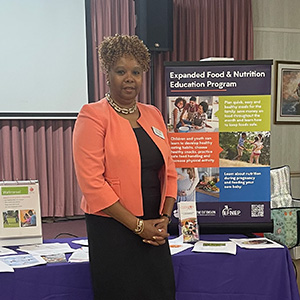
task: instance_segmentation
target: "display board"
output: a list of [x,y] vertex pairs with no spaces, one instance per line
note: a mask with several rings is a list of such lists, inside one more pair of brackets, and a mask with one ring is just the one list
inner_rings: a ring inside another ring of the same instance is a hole
[[[172,154],[178,172],[178,192],[177,201],[196,201],[200,231],[214,232],[256,232],[269,231],[273,228],[270,216],[270,122],[271,100],[271,71],[272,61],[214,61],[212,62],[188,62],[166,63],[165,67],[167,91],[167,99],[169,107],[168,133]],[[176,219],[177,210],[175,205],[174,214]]]
[[31,181],[4,181],[0,182],[0,217],[1,221],[0,232],[0,246],[24,245],[29,244],[42,243],[42,227],[40,207],[39,186],[38,181]]

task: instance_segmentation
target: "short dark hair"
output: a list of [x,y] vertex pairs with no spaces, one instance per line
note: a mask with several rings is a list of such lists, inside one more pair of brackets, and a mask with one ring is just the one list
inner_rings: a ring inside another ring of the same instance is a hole
[[206,112],[208,109],[208,103],[204,101],[203,101],[198,105],[202,106],[204,112]]
[[148,71],[150,66],[150,54],[148,50],[143,41],[139,39],[137,35],[124,35],[116,34],[116,35],[104,38],[104,39],[98,47],[99,60],[102,69],[106,74],[119,58],[125,55],[129,55],[133,56],[142,67],[143,71]]
[[195,96],[191,96],[189,100],[190,101],[195,101],[196,103],[196,97]]
[[185,106],[186,102],[187,101],[183,98],[181,97],[177,97],[179,98],[176,98],[175,102],[175,106],[177,106],[179,102],[183,101],[181,102],[183,102],[183,106]]

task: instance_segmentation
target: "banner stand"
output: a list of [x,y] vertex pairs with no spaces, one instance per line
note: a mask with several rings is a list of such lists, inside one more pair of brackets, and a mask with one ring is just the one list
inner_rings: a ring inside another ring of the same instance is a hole
[[165,62],[166,92],[168,107],[168,136],[170,144],[172,157],[177,171],[178,184],[177,197],[172,216],[174,223],[178,222],[178,210],[177,203],[185,201],[196,201],[198,221],[201,233],[241,233],[245,234],[272,231],[273,225],[270,214],[270,148],[271,126],[271,75],[273,60],[232,61],[223,61]]

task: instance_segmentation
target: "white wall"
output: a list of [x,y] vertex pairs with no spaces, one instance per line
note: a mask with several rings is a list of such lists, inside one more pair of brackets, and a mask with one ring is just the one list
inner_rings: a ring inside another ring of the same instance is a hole
[[[254,31],[254,59],[272,59],[277,60],[300,61],[300,33],[299,10],[299,0],[291,0],[287,1],[277,0],[252,0]],[[290,166],[292,174],[292,191],[295,198],[300,198],[300,125],[284,125],[274,124],[274,92],[275,84],[273,79],[272,101],[271,152],[271,167],[280,166],[286,164]]]
[[[77,113],[83,104],[87,102],[87,77],[86,54],[85,18],[84,0],[0,0],[0,86],[0,113],[14,112],[35,113]],[[29,119],[34,118],[29,115]]]

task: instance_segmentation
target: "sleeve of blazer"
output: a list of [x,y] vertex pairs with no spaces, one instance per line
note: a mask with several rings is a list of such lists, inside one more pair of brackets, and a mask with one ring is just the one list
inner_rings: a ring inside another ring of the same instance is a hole
[[73,136],[73,154],[76,174],[78,182],[86,202],[86,207],[82,207],[85,212],[90,213],[95,213],[109,206],[118,201],[118,197],[111,187],[105,180],[103,175],[105,170],[104,161],[104,140],[107,123],[107,119],[99,117],[99,110],[95,109],[92,105],[88,104],[83,106],[76,121]]

